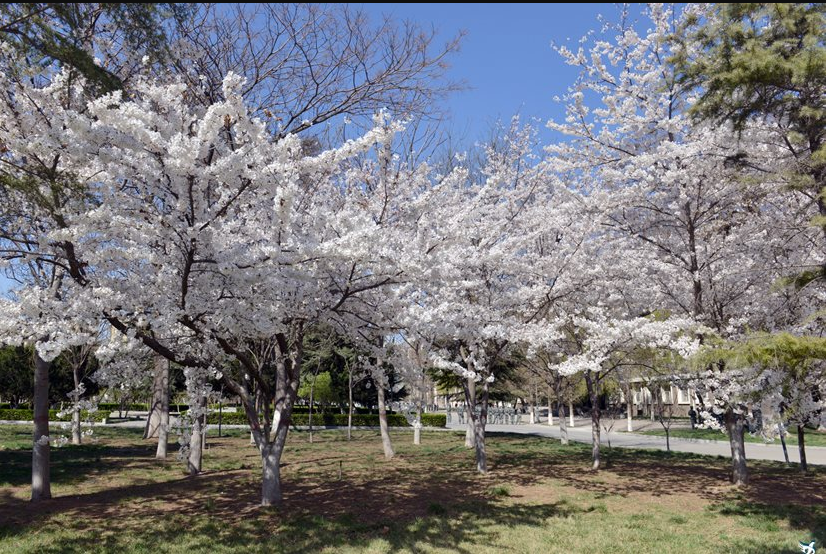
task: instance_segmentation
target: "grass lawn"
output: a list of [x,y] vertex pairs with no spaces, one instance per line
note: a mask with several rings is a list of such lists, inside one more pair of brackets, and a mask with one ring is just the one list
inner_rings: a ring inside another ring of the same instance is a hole
[[[673,438],[684,438],[703,439],[724,441],[728,440],[727,435],[723,432],[711,429],[689,429],[681,428],[671,430],[670,435]],[[805,440],[806,446],[826,446],[826,432],[822,432],[811,429],[805,429]],[[796,428],[792,428],[786,436],[787,445],[797,445],[797,432]],[[747,432],[745,435],[746,442],[761,443],[767,442],[759,435],[752,435]],[[636,431],[641,434],[660,436],[665,436],[665,432],[662,428],[653,430]],[[773,441],[776,444],[780,444],[779,437]]]
[[397,458],[385,462],[377,432],[359,430],[348,443],[340,431],[317,432],[312,445],[304,432],[292,432],[284,458],[285,506],[282,510],[258,508],[260,477],[258,457],[246,434],[209,439],[202,476],[186,477],[174,454],[167,461],[155,461],[153,444],[140,438],[140,429],[99,429],[95,444],[52,450],[54,499],[37,506],[27,501],[31,453],[28,449],[29,426],[1,426],[0,431],[0,552],[29,553],[136,552],[401,553],[710,553],[759,554],[798,551],[798,540],[826,542],[826,472],[819,470],[806,475],[777,463],[752,462],[752,484],[739,490],[727,485],[727,459],[618,448],[608,453],[607,469],[591,473],[588,445],[562,446],[548,438],[491,434],[488,441],[491,472],[485,477],[474,473],[473,453],[463,447],[463,433],[424,432],[421,447],[413,446],[411,432],[394,433]]

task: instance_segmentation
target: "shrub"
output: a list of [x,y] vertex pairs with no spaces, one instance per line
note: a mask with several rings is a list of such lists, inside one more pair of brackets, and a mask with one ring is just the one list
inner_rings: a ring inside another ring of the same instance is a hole
[[446,427],[446,414],[427,413],[423,413],[421,416],[421,422],[423,426],[432,427]]
[[[123,405],[123,410],[136,411],[149,411],[149,405],[145,403],[128,403]],[[112,402],[102,402],[98,404],[98,411],[119,411],[121,407],[120,403]]]
[[[330,413],[321,413],[313,412],[313,424],[317,426],[347,426],[348,414]],[[353,414],[353,426],[364,426],[373,427],[379,425],[379,416],[374,414]],[[222,424],[248,424],[245,413],[223,413]],[[409,426],[406,418],[399,414],[388,414],[388,426],[404,427]],[[299,426],[309,425],[309,414],[294,414],[292,424]],[[219,413],[212,412],[207,415],[207,423],[211,425],[217,425],[219,420]],[[445,418],[442,416],[443,424]]]
[[[0,409],[0,420],[21,421],[34,421],[33,410],[17,409]],[[82,410],[81,415],[82,421],[105,422],[109,414],[104,411],[99,411],[91,413]],[[71,414],[67,414],[62,417],[58,417],[58,410],[49,410],[49,417],[50,421],[71,421]]]
[[[245,414],[236,412],[223,412],[220,416],[221,424],[232,425],[246,425],[248,422]],[[207,424],[212,425],[217,425],[219,422],[219,413],[217,412],[210,412],[207,416]]]

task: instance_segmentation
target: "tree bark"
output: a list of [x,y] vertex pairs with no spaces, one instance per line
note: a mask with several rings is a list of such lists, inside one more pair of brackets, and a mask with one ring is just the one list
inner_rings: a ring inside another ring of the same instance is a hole
[[744,418],[742,414],[737,414],[731,409],[727,409],[725,416],[725,421],[729,439],[732,456],[732,483],[736,485],[744,485],[748,483],[748,476],[744,443]]
[[385,402],[385,393],[383,384],[381,379],[375,379],[378,400],[379,418],[380,430],[385,458],[389,460],[394,457],[394,452],[391,439],[389,432],[387,418],[387,414]]
[[561,391],[562,393],[562,377],[557,374],[554,380],[555,394],[559,407],[559,415],[560,438],[561,444],[566,445],[569,443],[565,412],[565,404],[562,398]]
[[191,431],[189,449],[189,455],[187,464],[187,468],[190,475],[195,475],[201,472],[202,466],[204,429],[206,422],[206,415],[205,411],[207,404],[207,400],[205,396],[201,396],[197,401],[196,409],[200,412],[193,422],[193,426]]
[[[82,445],[81,420],[81,415],[79,405],[80,398],[79,395],[74,398],[75,404],[73,408],[71,428],[72,436],[72,444],[77,445]],[[80,365],[73,363],[73,378],[75,387],[75,391],[77,391],[81,383],[80,373],[81,369]]]
[[627,388],[626,411],[627,409],[627,432],[633,432],[633,414],[634,402],[632,386],[629,384]]
[[72,421],[71,425],[72,437],[72,444],[77,445],[82,445],[81,420],[81,414],[79,409],[75,407],[72,413]]
[[466,382],[466,406],[468,410],[465,444],[465,448],[475,448],[475,432],[474,421],[476,401],[476,382],[472,379],[468,378]]
[[480,412],[477,416],[474,409],[472,417],[474,432],[474,441],[477,467],[477,471],[482,474],[487,473],[486,447],[485,444],[485,431],[488,407],[488,383],[484,381],[480,408]]
[[421,426],[422,428],[421,419],[422,410],[420,402],[417,406],[417,411],[416,418],[414,424],[414,445],[421,445]]
[[597,385],[590,372],[585,372],[585,379],[591,405],[592,439],[592,456],[593,462],[592,469],[599,470],[601,462],[600,451],[600,417],[601,415],[599,406],[598,389]]
[[51,498],[50,481],[49,407],[49,375],[50,363],[42,359],[35,348],[34,357],[34,396],[33,400],[34,406],[34,426],[32,460],[32,482],[31,501],[39,501]]
[[268,444],[261,453],[262,461],[262,506],[281,506],[283,498],[280,475],[280,461],[282,450],[278,445],[279,442],[276,437],[276,442]]
[[150,438],[157,437],[158,443],[155,458],[160,459],[165,459],[167,455],[168,443],[169,417],[169,360],[157,354],[154,360],[153,383],[152,387],[153,393],[151,406],[143,438]]
[[785,438],[785,432],[781,423],[778,423],[778,427],[780,439],[784,456],[786,466],[790,463],[787,446]]
[[529,424],[536,424],[536,403],[534,395],[532,393],[529,409]]
[[800,461],[800,470],[803,472],[807,472],[807,464],[805,448],[805,427],[802,425],[798,425],[797,432],[798,442],[798,446]]
[[350,441],[351,439],[352,428],[353,406],[353,381],[352,368],[348,372],[348,388],[349,402],[348,415],[347,436],[347,440]]

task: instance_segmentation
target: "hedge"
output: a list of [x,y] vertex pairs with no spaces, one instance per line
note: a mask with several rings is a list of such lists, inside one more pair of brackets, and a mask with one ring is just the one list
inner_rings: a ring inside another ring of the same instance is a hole
[[[33,410],[15,409],[0,409],[0,420],[21,421],[34,421]],[[99,411],[90,413],[86,411],[81,411],[81,421],[89,421],[90,419],[95,422],[105,422],[109,413]],[[49,410],[49,421],[71,421],[71,414],[68,413],[62,417],[58,417],[59,410]]]
[[[314,413],[313,422],[318,425],[343,426],[347,426],[348,422],[348,414],[322,414],[321,423]],[[353,414],[352,421],[353,426],[379,426],[379,418],[378,414]],[[404,427],[409,426],[407,420],[403,415],[397,414],[387,414],[387,421],[389,426],[398,427]],[[294,423],[298,425],[306,425],[307,417],[302,423],[302,418],[293,418]]]
[[[223,412],[221,418],[222,424],[229,425],[245,425],[248,423],[245,413],[229,412]],[[219,412],[212,412],[207,415],[207,423],[211,425],[217,425],[219,422]]]
[[447,419],[446,414],[432,413],[421,413],[421,422],[423,426],[428,427],[446,427]]
[[[313,412],[316,413],[327,413],[340,414],[342,408],[330,406],[326,406],[323,410],[318,407],[314,407]],[[354,410],[354,414],[370,414],[377,415],[379,410],[374,409],[355,407]],[[305,405],[295,405],[293,408],[293,413],[308,414],[309,412],[309,406]],[[346,416],[347,411],[347,406],[342,407]],[[392,410],[387,410],[388,414],[396,413]],[[242,412],[244,407],[240,406],[237,409]]]
[[[313,418],[314,425],[325,426],[347,426],[348,418],[347,414],[334,414],[326,413],[322,414],[314,413]],[[353,426],[379,426],[379,421],[378,415],[360,414],[353,414]],[[222,413],[222,424],[248,424],[245,414],[239,413]],[[405,417],[399,414],[388,414],[388,425],[393,426],[402,427],[409,426]],[[293,424],[301,426],[308,425],[308,414],[293,414]],[[210,412],[207,417],[208,424],[213,425],[217,425],[219,420],[219,414],[215,412]],[[446,418],[442,415],[442,424]]]
[[[129,404],[124,404],[122,409],[125,411],[149,411],[149,406],[145,403],[127,403]],[[121,404],[113,402],[103,402],[98,404],[98,410],[103,411],[107,410],[110,411],[121,411]]]

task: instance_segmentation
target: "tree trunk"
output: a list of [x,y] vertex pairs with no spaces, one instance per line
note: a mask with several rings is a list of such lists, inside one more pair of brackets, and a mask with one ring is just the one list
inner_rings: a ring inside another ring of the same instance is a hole
[[283,500],[280,475],[280,460],[283,448],[279,448],[276,439],[276,443],[270,443],[263,449],[261,454],[262,460],[262,506],[281,506]]
[[732,409],[727,409],[725,416],[725,421],[729,439],[732,456],[732,483],[736,485],[744,485],[748,483],[748,478],[744,442],[744,418],[742,414],[735,414]]
[[553,404],[550,386],[548,389],[548,426],[554,426]]
[[564,402],[559,401],[559,405],[560,411],[559,415],[559,419],[560,437],[561,444],[566,445],[569,443],[567,426],[566,422]]
[[312,383],[311,382],[309,402],[308,416],[309,438],[309,442],[312,443],[313,441],[313,422],[312,418],[313,412],[314,390],[315,378],[315,374]]
[[473,419],[475,415],[476,397],[476,382],[468,377],[466,387],[466,406],[468,410],[467,424],[465,442],[465,448],[475,448],[475,429]]
[[[75,404],[73,408],[71,425],[72,439],[72,444],[77,445],[82,445],[81,420],[80,408],[79,405],[80,399],[79,395],[73,398]],[[75,392],[77,392],[81,384],[80,373],[81,367],[79,364],[73,363],[73,377],[75,388]]]
[[807,472],[807,464],[805,448],[805,427],[802,425],[798,425],[797,432],[798,442],[798,446],[800,461],[800,468],[802,472]]
[[349,404],[348,413],[347,436],[347,440],[350,441],[351,439],[352,428],[353,406],[353,380],[352,369],[348,373],[348,386]]
[[190,436],[189,451],[189,455],[187,463],[187,468],[190,475],[195,475],[201,472],[202,466],[204,429],[206,422],[206,415],[205,411],[207,403],[205,396],[201,396],[197,401],[197,406],[193,407],[201,413],[194,419]]
[[484,381],[483,388],[482,399],[480,412],[477,416],[474,409],[472,421],[474,425],[474,438],[477,469],[479,473],[487,473],[487,466],[485,440],[485,430],[488,406],[488,383]]
[[573,408],[572,401],[569,401],[568,405],[569,411],[569,426],[573,428],[574,426],[575,428],[574,412]]
[[600,454],[600,412],[597,385],[590,372],[585,372],[585,379],[591,405],[592,437],[592,448],[593,470],[599,470],[601,461]]
[[555,394],[559,407],[559,415],[560,438],[561,444],[566,445],[568,444],[568,435],[565,412],[565,404],[562,398],[561,391],[562,393],[562,376],[555,374],[554,382]]
[[35,347],[34,360],[34,396],[33,401],[34,415],[34,426],[32,460],[32,482],[31,501],[38,501],[51,498],[50,481],[49,407],[49,375],[50,363],[45,361],[40,357]]
[[785,438],[785,432],[781,423],[778,423],[779,434],[783,452],[786,465],[790,463],[787,446]]
[[633,391],[630,383],[627,388],[626,410],[627,412],[627,432],[633,432],[633,412],[634,404]]
[[421,417],[422,411],[421,404],[418,404],[416,418],[414,424],[414,445],[421,445],[421,428],[422,426],[421,421]]
[[72,445],[82,445],[81,420],[81,414],[79,409],[76,406],[72,413],[71,431],[72,433]]
[[169,422],[169,361],[158,355],[154,360],[153,383],[152,387],[153,393],[151,406],[143,438],[159,438],[155,457],[159,459],[165,459],[167,455]]
[[385,458],[389,460],[394,457],[394,452],[388,427],[387,418],[387,413],[385,403],[385,393],[383,384],[380,379],[374,379],[376,386],[378,399],[379,419],[382,442]]
[[529,408],[529,424],[536,424],[536,402],[535,397],[532,393],[531,398],[531,402]]

